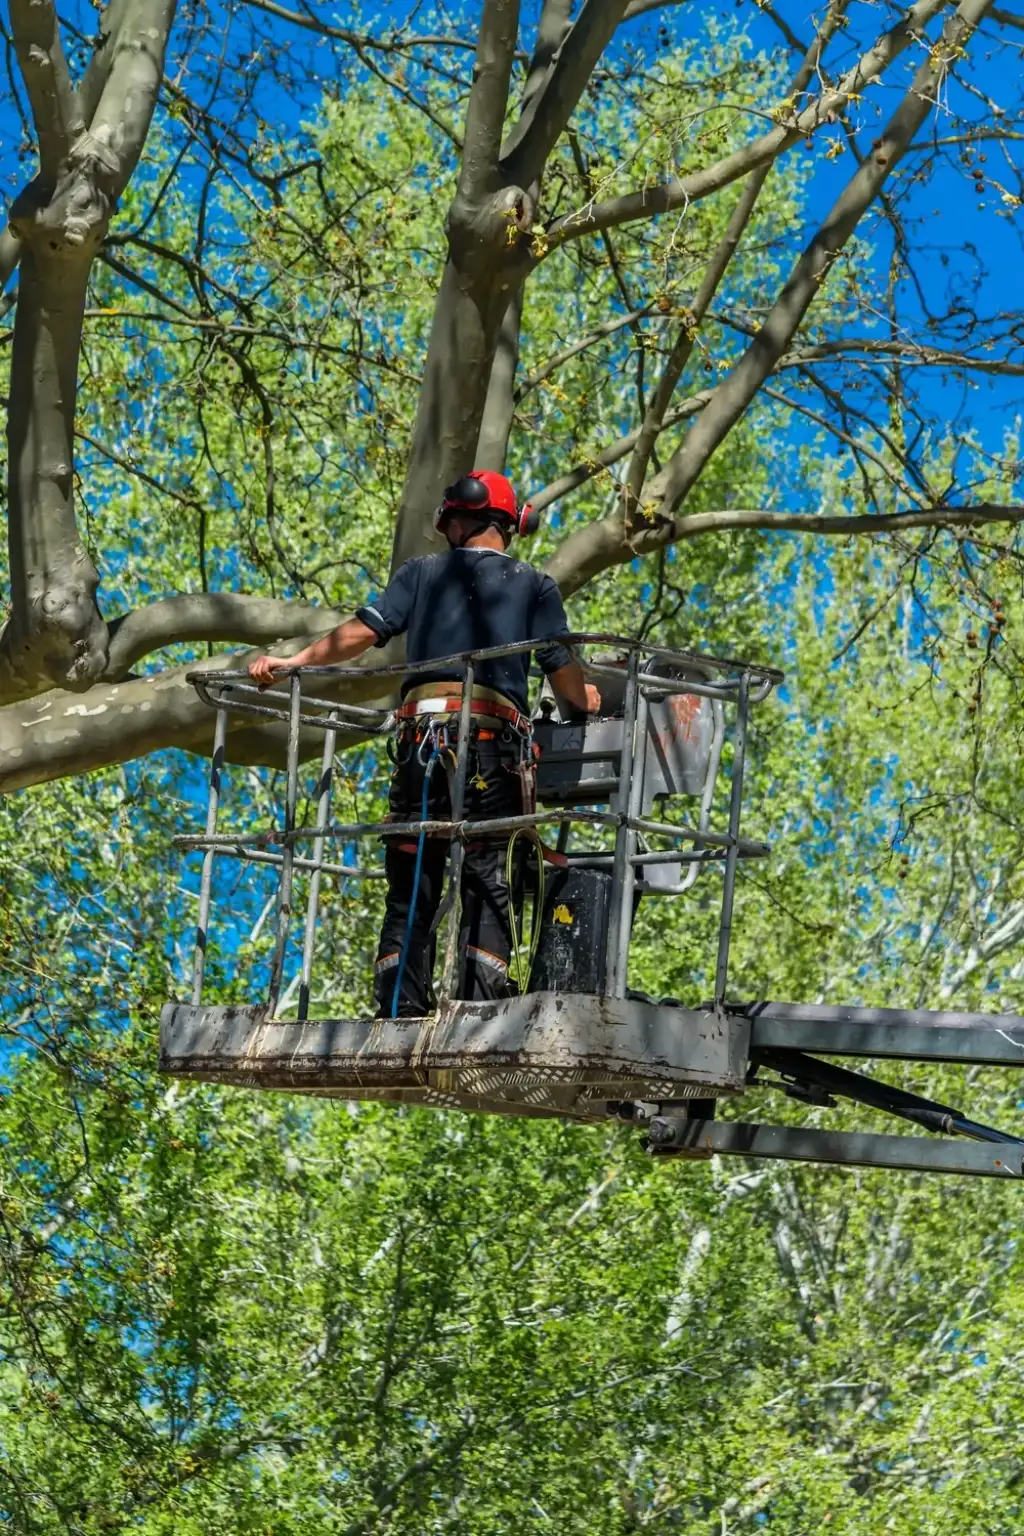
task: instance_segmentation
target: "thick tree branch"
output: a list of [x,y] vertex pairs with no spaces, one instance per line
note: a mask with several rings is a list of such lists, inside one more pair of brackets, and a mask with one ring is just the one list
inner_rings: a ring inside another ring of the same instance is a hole
[[559,218],[546,233],[548,251],[582,235],[686,207],[772,161],[800,139],[808,137],[825,122],[846,110],[849,102],[921,36],[922,29],[946,4],[948,0],[919,0],[899,23],[884,34],[835,87],[827,90],[795,116],[788,115],[780,125],[711,166],[656,186],[628,193]]
[[629,518],[638,504],[647,472],[673,393],[692,352],[700,326],[717,289],[731,262],[771,168],[770,163],[754,172],[745,184],[740,199],[732,213],[725,233],[706,268],[690,313],[686,316],[651,398],[634,448],[625,483],[625,516]]
[[37,134],[41,177],[51,188],[56,184],[66,164],[71,145],[78,139],[84,128],[79,102],[73,87],[61,42],[56,12],[49,0],[10,0],[10,17],[16,52],[24,80]]
[[[212,747],[213,713],[186,680],[187,672],[241,668],[254,653],[240,654],[220,654],[205,661],[131,681],[99,684],[76,697],[57,691],[0,710],[0,793],[132,760],[171,747],[208,753]],[[245,715],[229,717],[228,759],[234,761],[280,764],[282,758],[278,750],[279,731],[254,729]],[[316,696],[354,703],[389,703],[379,679],[367,678],[333,687],[322,677],[315,682]],[[367,667],[378,667],[401,659],[397,653],[387,649],[371,652]],[[321,733],[311,733],[304,747],[304,757],[318,756],[323,746]],[[288,655],[301,648],[311,636],[303,635],[280,646],[280,654]]]
[[[42,174],[19,195],[11,211],[12,231],[21,243],[21,276],[11,359],[11,398],[8,412],[10,615],[0,640],[0,697],[9,702],[36,694],[54,684],[84,691],[106,672],[108,634],[94,599],[99,577],[77,531],[73,493],[74,437],[78,362],[89,270],[114,208],[138,161],[156,101],[175,0],[114,0],[115,33],[100,39],[101,58],[88,89],[100,99],[87,129],[63,102],[61,82],[49,87],[60,104],[59,120],[39,126]],[[37,65],[52,18],[49,0],[15,0],[27,15],[19,22],[26,47]],[[53,20],[50,75],[58,77],[56,24]]]
[[136,166],[149,129],[162,78],[165,53],[177,0],[138,0],[127,10],[112,43],[106,80],[88,131],[88,143],[79,150],[80,160],[93,153],[100,159],[113,157],[118,169],[113,173],[111,191],[115,201],[127,185]]
[[343,614],[287,601],[233,593],[195,593],[164,599],[111,621],[107,680],[119,681],[139,659],[165,646],[188,641],[225,641],[265,646],[284,637],[325,632],[343,621]]
[[522,185],[529,185],[538,179],[555,144],[566,127],[593,70],[625,12],[627,0],[585,0],[582,10],[559,46],[543,86],[534,94],[511,134],[502,152],[502,167],[510,179]]
[[458,196],[472,203],[493,192],[497,184],[502,131],[507,105],[511,73],[518,33],[519,0],[484,0],[473,73],[473,81],[467,111]]
[[[129,760],[169,747],[209,751],[213,726],[211,713],[184,678],[194,665],[132,681],[98,685],[76,698],[57,691],[0,711],[0,793]],[[867,536],[921,527],[971,527],[994,522],[1024,523],[1024,507],[982,505],[972,508],[943,507],[881,516],[857,516],[787,513],[761,509],[730,509],[687,517],[676,522],[678,540],[745,529],[787,530],[834,536]],[[272,731],[265,740],[247,726],[243,716],[231,719],[228,755],[231,761],[279,762],[277,740]],[[359,703],[382,701],[379,680],[370,679],[332,691],[322,679],[317,679],[317,695]],[[579,559],[574,571],[560,575],[563,591],[572,592],[613,560],[593,561],[582,562],[594,568],[581,577]],[[240,667],[247,657],[219,655],[201,664],[199,671]],[[585,529],[597,549],[614,529],[604,520]],[[305,635],[280,647],[285,655],[307,642]],[[384,664],[398,658],[376,652],[368,665]],[[311,738],[303,756],[318,754],[322,743]],[[557,576],[557,554],[548,569]],[[318,622],[329,617],[314,610]]]
[[0,232],[0,293],[4,289],[17,267],[20,260],[22,247],[20,239],[12,229],[8,228]]
[[98,36],[88,65],[79,85],[78,91],[84,122],[90,124],[95,113],[107,82],[117,42],[131,8],[132,0],[110,0],[99,21]]
[[466,121],[458,188],[448,214],[449,251],[437,297],[393,546],[393,569],[435,541],[431,515],[444,485],[472,468],[502,324],[526,273],[519,242],[532,226],[533,199],[527,190],[506,183],[499,166],[500,142],[507,103],[518,25],[519,0],[485,0]]
[[84,688],[101,676],[106,666],[106,629],[94,602],[99,577],[76,528],[72,468],[77,366],[89,264],[87,256],[67,259],[27,243],[23,254],[11,360],[11,394],[8,409],[8,537],[12,611],[0,637],[0,701],[29,697],[54,685]]
[[521,103],[521,113],[530,108],[549,75],[551,65],[570,25],[571,11],[571,0],[544,0],[539,19],[533,54],[530,60]]
[[510,300],[503,320],[491,369],[475,458],[476,467],[501,472],[504,468],[514,411],[514,384],[518,361],[523,299],[523,288],[519,286]]
[[[475,458],[478,467],[500,471],[504,469],[515,404],[514,387],[518,361],[524,297],[523,283],[518,280],[506,307],[491,368]],[[552,61],[569,25],[570,0],[544,0],[538,24],[536,41],[523,92],[522,111],[526,112],[543,85]],[[539,192],[539,180],[529,183],[526,201],[534,208]]]

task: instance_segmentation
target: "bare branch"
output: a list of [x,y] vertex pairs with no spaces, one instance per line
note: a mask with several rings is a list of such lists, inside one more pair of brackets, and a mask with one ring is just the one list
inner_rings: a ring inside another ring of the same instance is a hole
[[759,10],[769,18],[779,31],[790,49],[795,52],[806,55],[809,50],[807,45],[801,42],[784,18],[779,14],[768,0],[756,0]]
[[903,364],[972,370],[991,375],[1011,377],[1024,377],[1024,363],[935,348],[926,344],[866,338],[840,338],[826,342],[802,347],[787,355],[784,365],[788,367],[853,354],[869,356],[892,356],[900,359]]
[[627,0],[585,0],[582,10],[559,47],[544,85],[531,99],[504,147],[501,158],[503,169],[514,182],[528,187],[538,178],[556,142],[565,129],[594,68],[625,12]]
[[319,609],[292,602],[234,593],[195,593],[161,600],[109,622],[110,641],[107,678],[118,682],[139,659],[165,646],[188,641],[225,641],[264,646],[286,637],[324,633],[341,622],[344,616],[327,609]]
[[290,10],[270,0],[245,0],[248,5],[308,31],[343,42],[356,48],[369,49],[387,53],[398,53],[419,47],[432,48],[448,48],[473,51],[475,47],[473,42],[452,34],[433,34],[404,37],[397,33],[386,39],[377,38],[368,33],[360,33],[328,23],[310,14]]
[[686,0],[631,0],[622,18],[623,22],[632,20],[656,10],[675,6],[686,3]]
[[462,141],[457,132],[430,105],[428,101],[423,100],[400,80],[376,63],[369,53],[358,44],[354,44],[355,51],[366,68],[391,90],[415,109],[423,114],[453,145],[458,151],[462,151]]
[[[529,498],[535,510],[540,512],[628,455],[638,440],[640,429],[619,438],[592,457],[587,459]],[[664,431],[703,410],[713,397],[713,390],[707,390],[688,399],[666,415],[659,430]]]
[[901,495],[921,506],[927,505],[927,498],[908,484],[905,478],[895,473],[882,455],[813,408],[788,396],[781,391],[766,385],[764,389],[765,395],[777,401],[788,409],[804,416],[848,446],[857,455],[869,459]]
[[1024,16],[998,8],[994,7],[989,12],[990,18],[999,24],[1020,30],[1024,30]]
[[10,17],[16,52],[24,80],[37,134],[41,174],[48,184],[55,185],[67,161],[71,146],[82,132],[84,126],[77,97],[72,85],[61,41],[56,12],[50,0],[10,0]]
[[1024,523],[1024,506],[982,504],[965,508],[937,507],[890,514],[853,515],[774,512],[770,510],[731,509],[694,515],[677,521],[676,542],[708,533],[749,529],[807,532],[827,536],[853,536],[872,535],[924,527],[974,527],[990,523]]
[[[690,313],[685,319],[649,405],[626,478],[624,515],[629,518],[638,504],[663,417],[694,346],[698,330],[731,263],[774,163],[770,161],[758,169],[748,178],[722,238],[707,265]],[[794,100],[803,92],[819,67],[824,52],[847,11],[849,0],[833,0],[821,30],[806,53],[792,83],[791,94]]]
[[689,491],[710,458],[784,354],[836,258],[931,110],[943,80],[987,7],[987,0],[965,0],[944,28],[941,41],[927,53],[909,89],[876,144],[876,148],[855,173],[801,257],[760,330],[734,369],[718,388],[710,406],[651,488],[668,512],[675,508]]
[[655,306],[653,302],[599,325],[571,345],[555,355],[525,378],[515,392],[515,403],[519,404],[527,394],[542,383],[567,362],[606,337],[627,326],[632,326],[649,315]]
[[773,160],[799,140],[809,136],[829,118],[845,111],[852,97],[859,94],[921,35],[921,30],[945,5],[947,0],[919,0],[901,21],[884,34],[846,75],[837,87],[827,90],[800,113],[711,166],[654,187],[641,189],[560,217],[547,232],[547,250],[585,234],[652,217],[696,202]]

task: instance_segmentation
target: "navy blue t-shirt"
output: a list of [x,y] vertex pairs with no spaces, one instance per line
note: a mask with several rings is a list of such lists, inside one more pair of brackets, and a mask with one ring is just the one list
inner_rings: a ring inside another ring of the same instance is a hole
[[[376,602],[358,609],[355,616],[376,632],[380,647],[396,635],[407,631],[407,661],[416,662],[533,639],[556,641],[569,633],[561,596],[553,579],[528,564],[489,548],[463,548],[409,560],[400,567]],[[525,712],[528,708],[527,687],[530,652],[479,662],[474,679],[482,685],[501,692]],[[573,660],[565,645],[556,643],[534,652],[545,674],[555,671]],[[403,691],[428,681],[460,679],[458,666],[419,672],[405,681]]]

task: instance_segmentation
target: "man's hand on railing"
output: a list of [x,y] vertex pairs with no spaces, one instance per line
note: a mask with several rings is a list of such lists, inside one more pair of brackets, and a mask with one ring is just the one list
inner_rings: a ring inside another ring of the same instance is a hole
[[577,661],[573,661],[550,673],[548,679],[562,709],[581,714],[597,713],[600,708],[600,692],[594,684],[586,682],[582,667]]
[[276,674],[291,668],[297,664],[297,657],[286,658],[267,655],[263,655],[250,662],[248,666],[249,675],[261,687],[271,686],[276,680]]
[[352,618],[345,621],[320,639],[308,645],[289,658],[267,655],[256,658],[248,667],[249,675],[262,687],[271,686],[276,679],[275,673],[298,667],[334,665],[362,655],[378,638],[378,634],[360,619]]

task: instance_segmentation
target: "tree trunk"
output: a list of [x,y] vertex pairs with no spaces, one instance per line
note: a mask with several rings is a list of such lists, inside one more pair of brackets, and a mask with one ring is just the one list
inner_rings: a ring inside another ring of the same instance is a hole
[[13,346],[8,420],[9,530],[12,613],[0,639],[0,697],[12,702],[53,686],[79,691],[91,686],[106,666],[107,629],[95,603],[98,574],[77,533],[74,508],[74,428],[78,359],[92,247],[74,248],[55,235],[24,245]]
[[472,206],[457,194],[449,218],[450,246],[435,309],[393,549],[392,569],[431,546],[436,538],[431,521],[444,487],[473,468],[494,358],[509,300],[524,278],[527,242],[523,238],[532,220],[532,200],[517,187],[498,188]]

